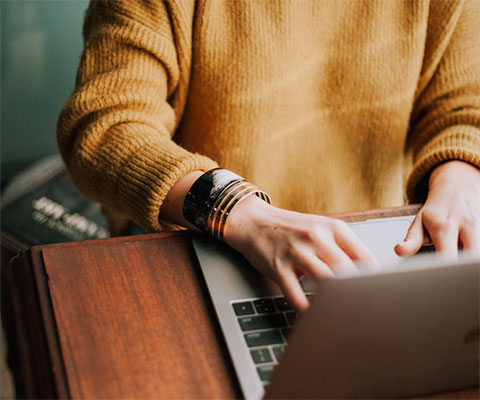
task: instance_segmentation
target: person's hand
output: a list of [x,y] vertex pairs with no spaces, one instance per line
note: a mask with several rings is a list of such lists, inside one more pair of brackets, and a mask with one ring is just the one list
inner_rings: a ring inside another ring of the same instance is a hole
[[452,161],[441,165],[432,171],[429,181],[429,189],[426,201],[414,220],[403,242],[395,246],[396,253],[401,256],[409,256],[415,254],[422,245],[433,242],[436,251],[444,253],[447,257],[456,258],[459,244],[464,249],[480,255],[480,170],[464,162],[458,161]]
[[378,266],[377,261],[367,248],[346,224],[341,220],[283,210],[269,205],[255,196],[251,195],[237,205],[230,214],[225,227],[225,241],[244,256],[257,270],[268,276],[278,283],[290,304],[299,310],[305,310],[309,304],[298,279],[304,274],[314,280],[333,276],[341,270],[355,270],[354,261],[358,261],[374,267]]

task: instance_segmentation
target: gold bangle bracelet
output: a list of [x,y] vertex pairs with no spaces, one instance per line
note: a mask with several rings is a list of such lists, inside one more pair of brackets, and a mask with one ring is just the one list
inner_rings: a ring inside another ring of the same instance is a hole
[[221,168],[215,168],[206,172],[195,181],[188,191],[183,203],[183,214],[186,220],[203,232],[207,232],[216,238],[223,240],[225,225],[228,217],[234,206],[244,198],[253,193],[266,202],[271,203],[270,196],[250,183],[245,181],[242,177],[228,170]]
[[237,204],[251,194],[254,194],[271,205],[271,200],[267,193],[264,192],[255,186],[247,182],[248,186],[242,185],[242,188],[236,188],[239,189],[230,191],[222,205],[221,209],[216,214],[216,219],[212,223],[212,228],[211,234],[220,240],[223,240],[224,236],[224,230],[226,223],[228,217],[235,205]]
[[221,213],[218,213],[215,220],[213,221],[213,225],[215,229],[212,232],[213,236],[220,240],[222,236],[221,232],[223,232],[226,219],[228,217],[228,213],[231,208],[231,203],[236,204],[237,200],[243,197],[248,194],[253,193],[255,189],[249,183],[249,185],[232,192],[228,196],[227,200],[222,208]]
[[227,207],[223,215],[222,214],[222,219],[219,225],[219,230],[217,235],[218,239],[223,241],[224,235],[224,231],[227,219],[234,206],[238,204],[242,200],[249,196],[249,195],[257,192],[257,188],[253,186],[248,188],[244,191],[233,198]]
[[239,181],[229,187],[229,188],[219,195],[208,216],[207,221],[207,227],[210,232],[213,236],[217,236],[213,233],[217,231],[217,222],[219,219],[219,215],[223,214],[225,208],[225,204],[229,202],[231,197],[235,195],[242,189],[251,185],[251,184],[245,181]]

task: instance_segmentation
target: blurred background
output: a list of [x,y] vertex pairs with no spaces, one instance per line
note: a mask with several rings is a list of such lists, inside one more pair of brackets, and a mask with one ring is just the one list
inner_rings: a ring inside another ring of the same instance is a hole
[[88,0],[0,0],[1,54],[1,147],[1,178],[2,186],[18,171],[47,155],[57,153],[55,134],[57,117],[61,106],[73,89],[76,70],[82,47],[81,29],[85,11],[88,5]]
[[[15,174],[46,156],[57,154],[55,134],[57,117],[61,107],[73,89],[76,70],[82,48],[82,24],[88,0],[0,0],[0,35],[1,63],[0,68],[1,82],[0,139],[1,183],[2,189]],[[6,277],[6,265],[12,254],[4,248],[2,242],[1,285],[0,374],[0,398],[7,399],[24,397],[22,380],[17,350],[16,336]]]

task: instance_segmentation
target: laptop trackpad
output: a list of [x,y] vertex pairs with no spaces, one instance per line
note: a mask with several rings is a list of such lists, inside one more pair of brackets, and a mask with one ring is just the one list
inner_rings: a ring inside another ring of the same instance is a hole
[[[404,238],[415,216],[404,216],[402,217],[397,217],[378,219],[374,219],[356,223],[348,223],[350,227],[369,249],[374,255],[380,263],[382,269],[387,270],[395,268],[401,262],[401,257],[397,256],[394,250],[395,245],[401,242]],[[305,291],[309,292],[315,290],[316,285],[306,277],[301,281]]]
[[384,220],[372,220],[359,223],[354,223],[348,224],[352,229],[371,251],[378,260],[383,269],[389,269],[396,266],[400,262],[401,257],[397,256],[393,248],[403,240],[408,231],[411,222],[414,218],[402,217]]

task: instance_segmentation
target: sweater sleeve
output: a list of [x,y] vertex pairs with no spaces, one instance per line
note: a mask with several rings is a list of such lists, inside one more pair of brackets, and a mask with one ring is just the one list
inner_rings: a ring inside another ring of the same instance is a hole
[[476,0],[467,1],[431,1],[424,61],[411,120],[411,128],[407,145],[407,155],[413,165],[407,180],[407,195],[410,201],[424,201],[427,192],[429,174],[437,165],[450,160],[463,160],[480,168],[480,1]]
[[174,142],[172,137],[182,113],[188,88],[188,80],[191,58],[191,37],[194,3],[187,1],[179,2],[114,0],[116,1],[92,1],[87,12],[84,27],[85,44],[77,75],[75,90],[63,108],[59,117],[57,129],[58,146],[73,180],[82,192],[116,213],[128,217],[149,231],[164,229],[158,219],[160,208],[168,192],[177,180],[193,170],[207,170],[217,165],[206,157],[188,152]]

